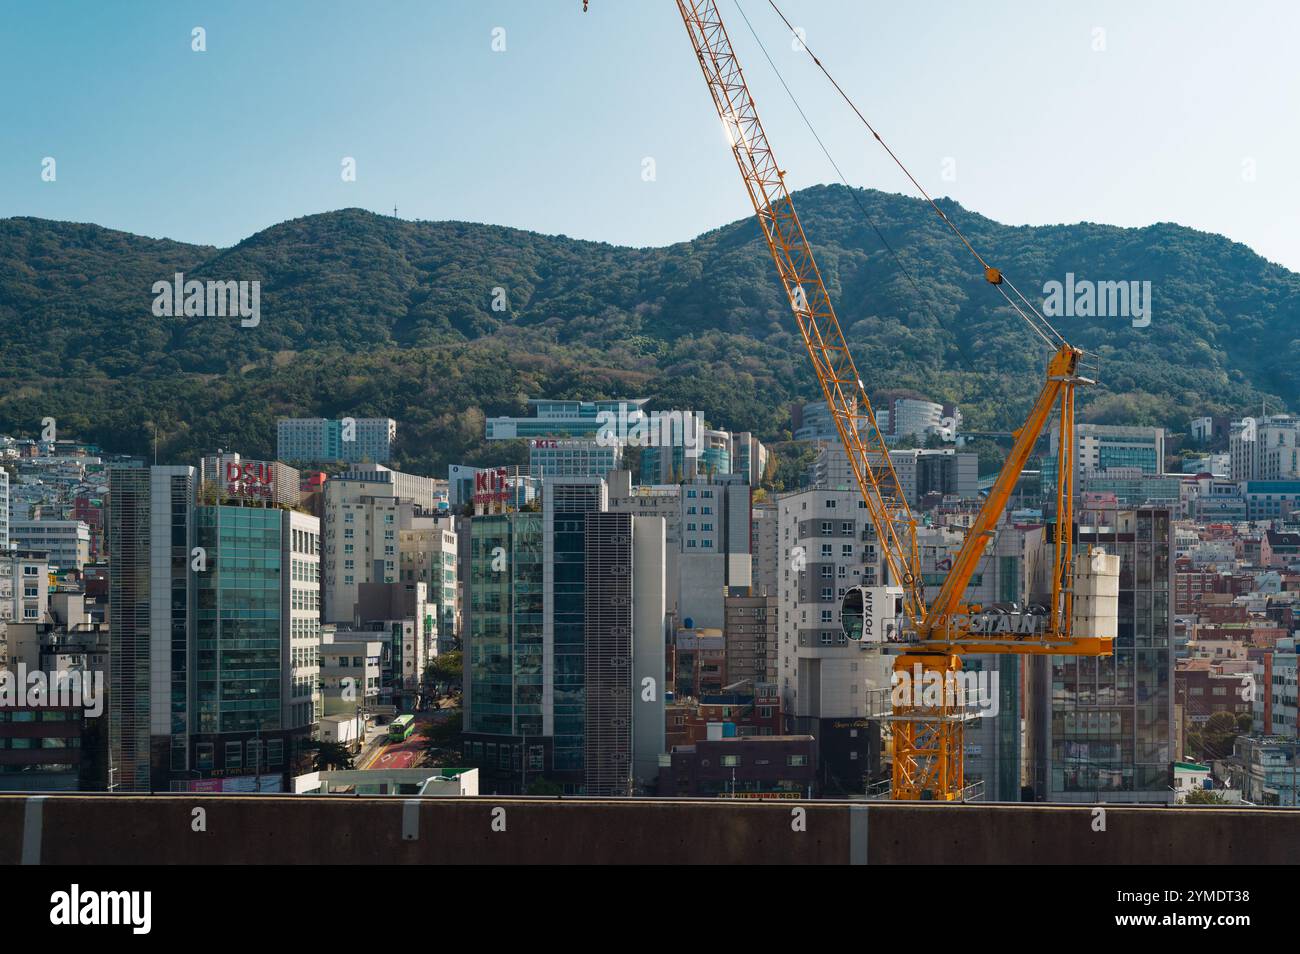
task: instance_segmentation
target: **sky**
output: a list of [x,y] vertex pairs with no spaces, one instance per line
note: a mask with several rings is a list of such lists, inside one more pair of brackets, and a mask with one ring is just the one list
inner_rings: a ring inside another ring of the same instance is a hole
[[[20,215],[88,222],[155,237],[227,247],[284,219],[356,206],[409,219],[478,221],[633,246],[658,246],[688,239],[752,213],[675,5],[671,0],[594,0],[584,16],[580,0],[117,0],[0,0],[0,217]],[[1300,74],[1294,48],[1300,13],[1294,0],[1101,2],[776,0],[818,56],[927,189],[1008,224],[1108,223],[1129,227],[1170,221],[1238,240],[1272,261],[1300,272]],[[764,0],[718,0],[778,160],[793,188],[838,181],[739,12],[747,19],[852,185],[913,194],[910,185],[839,99]],[[205,50],[193,50],[195,28],[202,28]],[[356,161],[353,181],[342,175],[348,158]]]

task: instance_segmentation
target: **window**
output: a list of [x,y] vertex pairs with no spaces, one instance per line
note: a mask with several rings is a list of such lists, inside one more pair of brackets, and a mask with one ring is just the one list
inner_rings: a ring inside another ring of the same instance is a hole
[[787,767],[799,767],[807,765],[807,757],[803,755],[791,755],[787,757]]

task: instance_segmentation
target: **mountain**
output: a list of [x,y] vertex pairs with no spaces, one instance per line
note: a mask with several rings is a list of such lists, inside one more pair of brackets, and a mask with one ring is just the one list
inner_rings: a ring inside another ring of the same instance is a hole
[[[189,461],[217,445],[264,457],[273,453],[277,416],[390,416],[399,420],[399,466],[435,474],[449,462],[499,459],[502,448],[481,448],[484,416],[523,412],[526,398],[650,397],[654,406],[699,408],[713,426],[753,431],[769,441],[788,437],[788,403],[820,394],[757,226],[750,218],[669,247],[634,249],[464,222],[408,222],[349,208],[280,223],[227,250],[145,238],[89,225],[24,218],[0,219],[0,432],[34,435],[43,417],[56,417],[60,435],[96,441],[108,448],[149,453],[157,431],[160,460]],[[1050,281],[1150,281],[1150,326],[1119,318],[1061,317],[1054,322],[1068,340],[1098,354],[1101,383],[1081,401],[1081,420],[1159,424],[1184,432],[1189,417],[1295,403],[1300,392],[1300,277],[1221,237],[1168,223],[1133,230],[1093,224],[1009,228],[942,199],[944,212],[1040,309]],[[1020,424],[1040,383],[1048,351],[986,281],[974,260],[922,201],[873,191],[819,185],[794,196],[870,394],[910,389],[961,406],[971,429],[1005,430]],[[189,281],[260,281],[260,323],[244,328],[237,317],[154,317],[154,285],[180,272]]]

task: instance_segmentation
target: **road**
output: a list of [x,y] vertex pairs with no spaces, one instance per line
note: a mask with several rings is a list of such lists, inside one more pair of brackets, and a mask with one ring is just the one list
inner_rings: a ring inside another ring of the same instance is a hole
[[407,768],[414,767],[418,759],[425,749],[425,741],[419,734],[414,734],[403,742],[392,742],[381,745],[375,752],[368,763],[361,768],[378,770]]
[[441,721],[449,717],[453,710],[441,708],[430,711],[416,712],[416,730],[407,740],[400,742],[382,742],[358,767],[365,770],[377,770],[415,767],[421,754],[426,750],[427,743],[420,733],[420,728],[423,724],[433,721]]

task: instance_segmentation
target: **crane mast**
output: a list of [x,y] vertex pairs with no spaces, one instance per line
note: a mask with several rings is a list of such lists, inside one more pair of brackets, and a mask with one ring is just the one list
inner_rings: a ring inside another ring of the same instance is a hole
[[715,2],[711,0],[676,0],[767,244],[871,520],[879,536],[889,579],[904,589],[903,610],[916,625],[925,617],[924,594],[918,571],[914,519],[889,456],[871,406],[785,182],[785,174],[777,164]]
[[[881,549],[884,585],[851,589],[842,609],[842,624],[853,639],[864,639],[871,590],[896,594],[897,639],[883,647],[894,654],[894,681],[938,682],[938,699],[917,695],[892,699],[893,753],[891,794],[894,799],[959,800],[964,792],[964,727],[969,715],[962,698],[947,691],[967,654],[1064,655],[1111,655],[1115,632],[1113,605],[1117,602],[1118,557],[1074,554],[1073,473],[1075,388],[1095,382],[1081,373],[1082,352],[1057,336],[1057,350],[1049,361],[1045,383],[1024,426],[1015,432],[1012,450],[972,524],[933,605],[927,607],[918,551],[917,526],[785,181],[785,174],[775,159],[715,0],[675,0],[840,438]],[[1033,448],[1054,413],[1058,429],[1056,513],[1050,602],[1043,613],[1021,613],[1016,621],[981,613],[982,607],[964,603],[965,592],[987,549]],[[1074,612],[1076,559],[1088,575],[1078,597],[1091,616]],[[1004,281],[998,269],[986,265],[984,278],[995,287]],[[1093,632],[1075,632],[1075,618],[1103,621],[1084,625]],[[884,626],[875,626],[872,641],[880,642]]]

